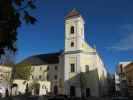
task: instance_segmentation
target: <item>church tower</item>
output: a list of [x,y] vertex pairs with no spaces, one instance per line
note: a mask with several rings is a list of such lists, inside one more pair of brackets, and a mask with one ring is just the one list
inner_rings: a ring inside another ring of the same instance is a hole
[[65,21],[65,52],[76,51],[78,51],[82,49],[82,45],[84,41],[84,21],[82,17],[79,12],[78,12],[74,9],[66,16]]
[[[66,16],[65,21],[65,42],[64,59],[64,83],[65,81],[64,86],[65,84],[64,89],[65,94],[73,96],[77,95],[78,96],[82,95],[80,94],[82,93],[76,91],[80,91],[80,85],[78,80],[80,79],[77,79],[77,75],[79,74],[81,70],[80,66],[81,64],[80,65],[81,58],[80,58],[82,50],[82,46],[84,43],[84,21],[82,17],[79,12],[78,12],[74,9]],[[71,80],[72,79],[74,80]]]

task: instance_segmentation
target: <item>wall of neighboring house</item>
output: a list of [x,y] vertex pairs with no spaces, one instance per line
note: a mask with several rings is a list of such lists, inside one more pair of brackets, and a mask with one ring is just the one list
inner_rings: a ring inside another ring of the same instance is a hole
[[60,68],[59,73],[60,78],[59,80],[59,84],[60,92],[59,90],[60,94],[65,94],[65,92],[64,88],[65,90],[64,85],[64,53],[62,53],[59,57],[59,62],[60,60],[59,64]]
[[53,65],[49,65],[49,69],[48,76],[49,74],[49,79],[51,82],[51,90],[53,94],[61,94],[61,91],[60,82],[62,79],[62,74],[63,76],[62,72],[62,68],[60,67],[64,67],[59,65],[61,64],[51,64]]
[[120,92],[120,80],[119,76],[115,71],[115,90],[116,92]]
[[47,78],[47,71],[48,73],[47,69],[48,65],[34,65],[36,66],[32,66],[31,70],[31,74],[30,79],[33,80],[45,80],[46,82]]
[[130,62],[120,62],[117,66],[117,76],[118,74],[120,84],[119,85],[120,89],[120,93],[119,94],[124,96],[128,94],[128,91],[127,82],[125,69],[126,67],[129,63]]
[[44,65],[32,66],[33,71],[32,72],[30,79],[33,80],[47,81],[51,83],[51,87],[50,91],[53,95],[55,91],[55,87],[57,87],[57,90],[56,90],[58,94],[61,94],[62,93],[62,89],[60,85],[63,79],[62,80],[63,73],[62,72],[62,68],[60,67],[64,67],[59,65],[61,64],[48,64]]
[[0,84],[6,87],[8,87],[10,82],[12,69],[11,67],[0,65]]
[[11,78],[12,68],[8,66],[0,65],[0,95],[1,93],[4,98],[6,89],[8,89],[9,92],[10,90],[10,84]]
[[[26,80],[17,79],[12,82],[17,85],[17,86],[12,89],[12,95],[24,94],[26,89],[26,85],[28,84],[29,90],[32,94],[33,95],[34,95],[34,91],[33,93],[34,89],[31,89],[34,87],[30,88],[30,87],[33,83],[35,81],[31,80],[28,81]],[[46,95],[47,92],[50,92],[51,87],[51,83],[47,81],[37,81],[37,82],[39,85],[39,95]]]
[[124,69],[125,69],[126,79],[127,80],[128,92],[130,96],[133,96],[133,62],[131,62],[131,63],[127,65]]

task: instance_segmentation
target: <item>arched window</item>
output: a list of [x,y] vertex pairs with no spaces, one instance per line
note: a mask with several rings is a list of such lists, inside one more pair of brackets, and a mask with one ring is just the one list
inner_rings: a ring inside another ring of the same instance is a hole
[[39,77],[40,81],[42,78],[42,76],[40,74]]
[[71,42],[71,47],[74,47],[74,42]]
[[70,96],[75,96],[76,92],[76,90],[75,86],[70,86]]
[[58,77],[57,76],[56,74],[54,77],[54,78],[56,81]]
[[71,31],[70,29],[72,35],[74,32],[74,26],[71,26]]
[[58,93],[58,86],[56,84],[54,87],[54,94],[57,95]]
[[58,66],[55,66],[55,70],[58,70]]

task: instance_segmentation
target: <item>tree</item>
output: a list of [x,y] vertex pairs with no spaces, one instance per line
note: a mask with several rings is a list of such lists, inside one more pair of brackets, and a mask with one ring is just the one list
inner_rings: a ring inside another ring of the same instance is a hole
[[1,57],[1,56],[6,54],[6,51],[10,51],[14,54],[17,50],[16,44],[17,38],[17,30],[20,26],[22,22],[23,21],[24,21],[29,24],[34,24],[36,20],[36,18],[30,15],[27,9],[27,8],[31,7],[29,8],[34,9],[37,7],[34,4],[35,0],[0,0],[0,59]]
[[29,87],[28,81],[32,72],[32,68],[30,63],[20,63],[18,64],[14,64],[14,66],[12,70],[12,75],[11,82],[10,86],[11,84],[11,95],[12,93],[12,89],[14,86],[14,82],[13,84],[14,80],[15,79],[20,79],[25,80],[24,83],[25,85],[26,83],[26,92],[27,94],[29,90],[28,89],[28,85]]
[[85,85],[86,81],[86,80],[83,72],[80,72],[79,76],[80,86],[81,96],[83,99],[85,95],[84,92],[84,88],[86,84]]
[[22,64],[18,64],[15,66],[14,73],[15,71],[14,76],[14,78],[24,79],[25,80],[29,80],[30,76],[32,72],[31,64],[27,63],[20,63]]
[[34,91],[34,95],[39,95],[40,85],[37,80],[33,80],[31,84],[30,85],[29,89],[32,88],[30,89]]

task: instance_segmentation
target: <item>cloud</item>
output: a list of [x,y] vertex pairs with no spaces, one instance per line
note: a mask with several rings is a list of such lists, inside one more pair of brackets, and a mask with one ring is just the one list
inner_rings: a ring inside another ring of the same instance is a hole
[[120,29],[128,31],[133,31],[133,25],[131,24],[125,24],[121,26]]
[[122,39],[117,43],[113,46],[109,48],[112,49],[122,51],[124,51],[133,50],[133,33],[130,33],[128,36]]
[[119,39],[119,41],[112,46],[111,46],[107,48],[111,50],[124,51],[133,51],[133,25],[129,24],[125,24],[127,25],[123,25],[121,28],[125,30],[126,30],[125,35],[123,38]]

